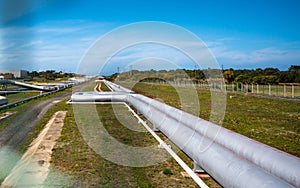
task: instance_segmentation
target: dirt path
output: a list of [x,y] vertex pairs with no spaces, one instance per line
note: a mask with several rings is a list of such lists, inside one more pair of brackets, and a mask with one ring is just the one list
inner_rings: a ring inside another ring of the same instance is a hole
[[6,146],[11,148],[12,149],[17,149],[21,144],[28,134],[38,123],[43,117],[50,108],[56,103],[68,97],[70,95],[63,95],[61,96],[49,99],[36,103],[25,112],[17,116],[4,130],[0,132],[0,147]]
[[13,187],[42,187],[45,179],[46,179],[49,172],[50,163],[52,151],[57,139],[61,136],[61,131],[64,123],[64,119],[66,115],[67,111],[57,111],[52,117],[44,128],[40,133],[36,139],[32,142],[30,146],[21,159],[16,165],[11,172],[5,179],[1,185],[0,188]]
[[95,88],[94,86],[94,91],[97,92],[102,92],[101,87],[101,82],[97,82]]

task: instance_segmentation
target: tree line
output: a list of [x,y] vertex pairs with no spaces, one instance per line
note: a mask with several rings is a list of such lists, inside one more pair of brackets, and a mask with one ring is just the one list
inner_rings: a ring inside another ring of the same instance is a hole
[[147,80],[151,81],[156,80],[183,81],[183,80],[202,81],[206,81],[207,76],[211,79],[218,79],[222,74],[227,83],[243,83],[248,84],[252,83],[259,84],[268,84],[291,83],[300,83],[300,66],[293,65],[286,71],[281,71],[276,68],[267,68],[263,69],[259,68],[250,70],[248,69],[239,69],[235,70],[231,68],[223,70],[215,69],[210,69],[200,70],[196,69],[192,70],[183,69],[169,70],[153,70],[153,69],[145,71],[133,70],[126,72],[120,73],[116,73],[110,76],[107,76],[106,79],[111,80],[119,79],[119,81],[134,80],[138,80],[140,81]]
[[76,74],[72,73],[66,73],[61,71],[57,72],[54,70],[48,70],[44,71],[39,71],[41,72],[35,71],[29,72],[28,76],[33,79],[46,80],[54,80],[59,79],[68,78],[76,76]]
[[224,77],[228,83],[236,82],[243,83],[247,83],[268,84],[289,83],[300,83],[300,66],[292,66],[286,71],[280,71],[279,69],[275,68],[267,68],[263,69],[259,68],[254,70],[246,70],[248,69],[240,70],[234,70],[232,69],[224,70],[223,75],[224,73]]

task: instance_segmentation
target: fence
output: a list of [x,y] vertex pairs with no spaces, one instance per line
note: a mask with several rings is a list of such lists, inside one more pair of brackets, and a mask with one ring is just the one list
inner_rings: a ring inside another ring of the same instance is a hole
[[211,87],[211,88],[216,89],[221,89],[226,88],[227,93],[228,92],[247,93],[248,93],[260,95],[264,95],[280,97],[300,98],[300,87],[299,85],[287,84],[279,85],[275,85],[267,84],[269,85],[249,84],[235,83],[231,84],[227,84],[223,85],[219,83],[213,83]]
[[244,93],[262,95],[266,95],[276,97],[277,97],[300,98],[300,85],[296,84],[288,84],[272,85],[248,84],[238,83],[226,84],[219,82],[212,82],[208,84],[207,82],[202,82],[180,81],[164,81],[150,80],[146,80],[148,81],[143,81],[148,83],[165,84],[169,84],[178,86],[182,87],[187,86],[192,86],[192,85],[198,89],[207,89],[211,88],[217,90],[222,90],[226,89],[227,92],[240,93]]

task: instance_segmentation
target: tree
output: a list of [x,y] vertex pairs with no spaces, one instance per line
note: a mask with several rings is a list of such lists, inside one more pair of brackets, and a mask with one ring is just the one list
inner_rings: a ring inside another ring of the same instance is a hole
[[266,75],[275,75],[280,72],[279,69],[275,68],[265,68],[263,72],[265,76]]
[[279,79],[278,77],[279,82],[284,83],[290,83],[294,82],[295,78],[295,74],[291,73],[293,72],[287,71],[283,71],[285,72],[281,72],[279,75]]
[[223,75],[224,73],[224,78],[226,79],[228,83],[230,83],[234,81],[234,72],[230,70],[228,70],[224,71]]
[[244,83],[250,83],[251,82],[251,78],[249,76],[242,74],[241,74],[234,79],[235,82]]
[[265,84],[265,81],[263,76],[256,76],[253,78],[253,82],[257,84]]
[[291,72],[300,72],[300,66],[292,65],[288,70]]
[[253,78],[253,81],[258,84],[274,84],[279,82],[279,78],[276,76],[272,75],[269,75],[265,76],[257,76]]
[[264,76],[265,78],[264,77],[265,83],[266,84],[277,84],[279,80],[278,77],[279,76],[270,75],[268,76]]
[[33,77],[38,77],[39,75],[40,74],[36,71],[33,71],[29,73],[29,77],[30,75],[33,79]]

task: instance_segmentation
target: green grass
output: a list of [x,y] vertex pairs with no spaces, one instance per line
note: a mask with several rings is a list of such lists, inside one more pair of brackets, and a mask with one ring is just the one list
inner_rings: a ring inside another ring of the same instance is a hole
[[93,82],[91,83],[85,87],[82,91],[84,92],[89,91],[94,91],[94,88],[96,84],[97,83]]
[[[87,145],[79,131],[72,113],[71,106],[68,106],[69,111],[65,120],[65,124],[63,128],[62,135],[54,149],[52,158],[53,168],[47,180],[48,185],[52,182],[61,182],[61,185],[67,186],[92,187],[197,187],[191,178],[185,178],[180,175],[181,169],[173,159],[170,159],[164,162],[154,166],[144,167],[134,167],[122,166],[114,163],[103,158]],[[113,108],[111,105],[97,105],[98,114],[109,134],[122,143],[131,146],[145,146],[152,145],[156,146],[158,144],[150,134],[146,132],[138,132],[132,131],[123,126],[113,114]],[[121,108],[119,112],[124,112],[129,113],[125,106],[120,106],[114,108]],[[164,172],[165,168],[172,169],[172,173],[165,174]],[[106,149],[113,149],[107,145]],[[122,157],[122,153],[120,153],[117,157]],[[133,119],[133,120],[137,126],[137,121]],[[90,118],[85,116],[82,118]],[[58,173],[64,175],[57,175]],[[87,126],[91,123],[89,122]],[[97,139],[102,139],[98,137]]]
[[111,91],[107,86],[106,84],[102,84],[101,86],[101,90],[104,91]]
[[[264,95],[268,96],[270,93],[274,98],[274,96],[279,97],[284,97],[284,86],[282,85],[271,85],[271,94],[269,91],[269,85],[259,85],[259,87],[258,88],[256,84],[253,84],[253,91],[252,88],[252,84],[248,84],[248,86],[247,88],[247,84],[243,84],[243,90],[240,83],[238,84],[234,83],[236,84],[227,84],[226,87],[226,91],[231,93],[232,92],[239,92],[256,94],[260,95]],[[285,97],[287,97],[291,98],[292,96],[292,86],[287,84],[286,87]],[[294,97],[296,98],[300,98],[300,86],[298,85],[294,85]],[[200,84],[194,84],[195,87],[199,89],[208,89],[209,87],[209,85],[208,84],[204,84],[198,83]],[[183,87],[188,87],[183,83],[182,83],[178,86]],[[155,82],[151,84],[161,84]],[[218,85],[217,88],[219,88],[222,86]],[[242,88],[242,92],[241,90]]]
[[41,93],[37,92],[18,92],[20,93],[9,94],[5,96],[8,100],[8,103],[11,103],[19,101],[23,99],[39,95]]
[[299,103],[295,102],[283,101],[269,99],[265,99],[249,96],[237,95],[232,99],[228,99],[226,114],[223,125],[225,127],[261,142],[279,149],[299,157],[300,155],[300,107]]
[[[94,87],[96,86],[96,83],[94,82],[90,84],[81,91],[94,91]],[[105,92],[107,91],[111,91],[110,90],[105,84],[101,84],[101,90]]]
[[[258,88],[256,84],[253,85],[253,91],[252,89],[252,85],[250,84],[248,84],[248,93],[251,93],[261,95],[267,95],[271,94],[271,96],[285,97],[284,96],[284,86],[282,85],[271,85],[271,92],[270,94],[269,85],[259,85],[259,87]],[[231,85],[233,84],[227,84],[226,88],[227,92],[238,92],[236,91],[241,92],[241,83],[237,88],[237,84]],[[290,85],[286,85],[286,97],[292,97],[292,86]],[[295,98],[299,98],[300,96],[300,86],[294,86],[294,96]],[[200,85],[195,85],[199,88],[209,88],[209,87],[207,84],[203,85],[198,84]],[[247,93],[247,85],[245,84],[243,84],[243,92],[246,93]]]

